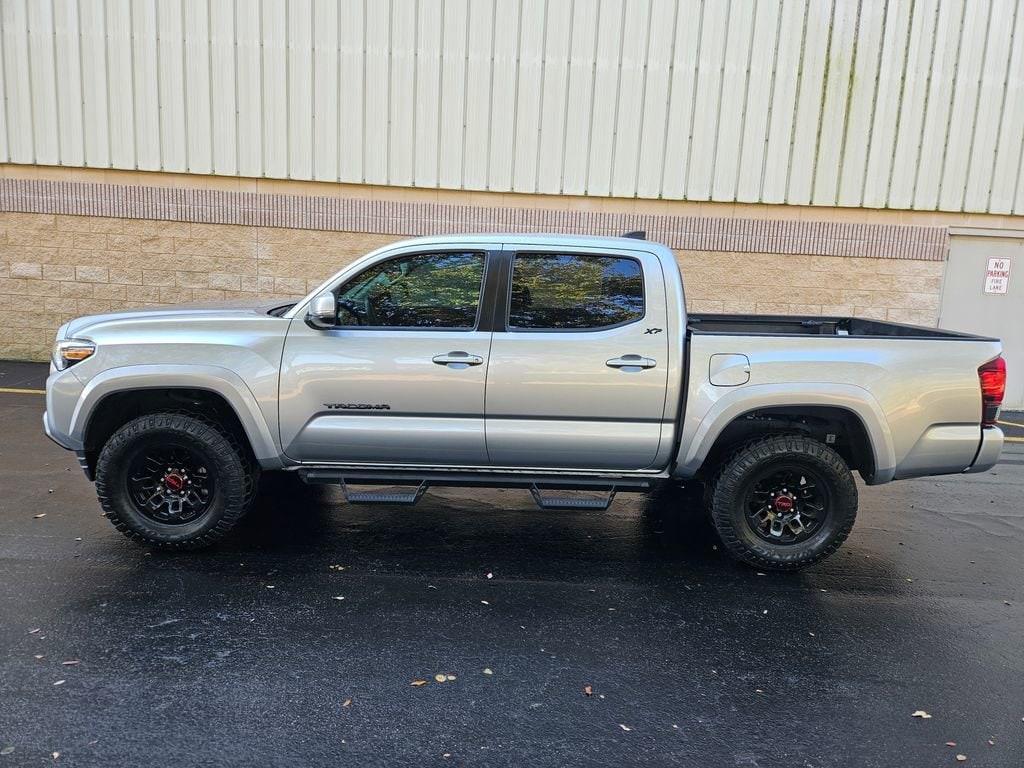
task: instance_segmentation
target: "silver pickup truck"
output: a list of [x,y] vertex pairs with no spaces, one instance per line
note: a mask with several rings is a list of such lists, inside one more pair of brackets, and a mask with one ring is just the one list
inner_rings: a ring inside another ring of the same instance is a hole
[[424,238],[389,245],[347,266],[300,302],[240,306],[156,308],[80,318],[59,328],[47,385],[46,434],[76,455],[111,522],[132,539],[163,548],[201,547],[222,538],[250,507],[261,470],[295,471],[306,482],[340,484],[350,502],[414,503],[429,485],[525,487],[543,509],[605,509],[617,491],[643,491],[665,483],[700,484],[704,502],[725,547],[736,557],[759,568],[796,569],[834,553],[852,529],[859,498],[853,470],[870,486],[916,476],[985,471],[997,461],[1004,438],[995,423],[1006,380],[999,340],[858,318],[687,315],[681,276],[670,248],[643,239],[494,234]]

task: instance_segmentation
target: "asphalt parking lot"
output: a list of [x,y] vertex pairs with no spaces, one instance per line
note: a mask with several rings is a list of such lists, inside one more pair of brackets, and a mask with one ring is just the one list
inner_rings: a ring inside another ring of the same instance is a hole
[[0,765],[120,766],[350,765],[1021,766],[1024,760],[1024,443],[1010,443],[999,466],[984,475],[924,479],[862,490],[861,514],[852,536],[837,557],[797,575],[763,575],[729,562],[699,519],[677,513],[680,495],[621,496],[607,513],[540,512],[523,491],[431,491],[416,508],[348,507],[338,493],[269,477],[257,508],[226,544],[207,552],[165,555],[129,543],[105,521],[74,459],[40,433],[42,367],[0,364],[0,723]]

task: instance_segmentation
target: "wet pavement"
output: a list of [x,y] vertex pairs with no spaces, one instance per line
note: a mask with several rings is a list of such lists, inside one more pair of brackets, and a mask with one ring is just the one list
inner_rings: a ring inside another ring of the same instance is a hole
[[[796,575],[762,575],[728,561],[680,493],[620,497],[607,513],[540,512],[521,490],[436,490],[414,508],[347,506],[335,490],[308,488],[285,477],[268,477],[258,507],[227,542],[213,551],[171,555],[152,553],[126,540],[105,521],[72,455],[49,443],[40,432],[41,396],[6,392],[0,394],[0,749],[0,766],[54,764],[81,766],[428,765],[943,766],[966,754],[968,767],[1024,765],[1024,447],[1010,444],[1002,462],[988,474],[909,481],[861,491],[861,513],[850,540],[835,558]],[[39,367],[5,366],[0,388],[38,387]]]

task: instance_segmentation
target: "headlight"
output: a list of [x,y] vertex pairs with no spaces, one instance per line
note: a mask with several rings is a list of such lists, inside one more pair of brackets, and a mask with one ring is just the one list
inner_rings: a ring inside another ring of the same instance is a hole
[[53,349],[52,359],[55,367],[59,370],[63,370],[93,355],[97,346],[91,341],[78,339],[57,340]]

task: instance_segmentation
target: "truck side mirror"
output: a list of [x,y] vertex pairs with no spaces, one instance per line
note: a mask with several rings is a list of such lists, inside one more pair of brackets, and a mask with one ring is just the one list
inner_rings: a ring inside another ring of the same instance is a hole
[[307,323],[314,328],[323,329],[331,328],[337,325],[337,306],[335,296],[331,291],[316,296],[311,302],[306,317]]

